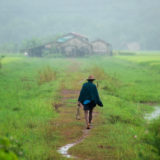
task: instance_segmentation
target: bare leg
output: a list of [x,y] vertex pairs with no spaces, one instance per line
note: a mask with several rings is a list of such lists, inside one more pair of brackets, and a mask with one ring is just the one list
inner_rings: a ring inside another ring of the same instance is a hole
[[80,120],[80,106],[77,106],[77,110],[76,117],[77,120]]
[[88,128],[89,121],[88,114],[89,111],[87,110],[84,111],[85,115],[85,119],[87,128]]
[[91,123],[92,119],[92,117],[93,109],[91,110],[89,110],[89,123]]

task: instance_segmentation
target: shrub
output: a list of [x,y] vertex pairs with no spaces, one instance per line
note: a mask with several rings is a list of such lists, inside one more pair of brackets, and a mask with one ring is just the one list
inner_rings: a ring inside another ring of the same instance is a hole
[[43,70],[38,71],[37,81],[39,85],[43,84],[44,83],[49,82],[55,79],[56,79],[56,75],[57,75],[56,71],[55,71],[50,67],[49,66],[42,69]]
[[122,85],[120,81],[117,79],[111,76],[104,71],[105,70],[97,66],[94,66],[91,70],[91,75],[92,73],[95,77],[97,81],[97,86],[98,86],[100,82],[100,87],[105,90],[110,92],[111,93],[116,92],[114,91]]
[[23,155],[22,149],[21,148],[21,144],[16,140],[12,137],[9,138],[5,137],[0,137],[0,160],[18,160],[18,157]]
[[[143,140],[144,144],[149,145],[153,148],[154,148],[154,150],[150,150],[155,153],[156,153],[157,157],[160,158],[160,118],[156,120],[155,120],[151,123],[150,123],[146,134],[144,135]],[[144,155],[146,154],[145,152]]]
[[152,139],[148,138],[149,141],[149,139],[151,140],[147,143],[150,143],[155,146],[158,150],[159,152],[159,156],[160,154],[160,118],[156,120],[151,124],[150,125],[149,130],[153,136],[155,138],[150,138]]
[[97,80],[102,80],[106,78],[105,75],[105,73],[103,69],[97,66],[95,66],[91,69],[91,73],[95,76]]

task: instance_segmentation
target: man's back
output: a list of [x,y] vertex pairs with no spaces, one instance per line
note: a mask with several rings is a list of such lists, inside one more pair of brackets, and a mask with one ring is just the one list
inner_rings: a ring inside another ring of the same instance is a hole
[[84,83],[80,93],[80,95],[78,99],[78,101],[79,101],[83,104],[84,101],[87,100],[93,101],[97,104],[100,105],[98,104],[102,104],[101,100],[100,100],[96,85],[93,83],[89,81],[85,83]]

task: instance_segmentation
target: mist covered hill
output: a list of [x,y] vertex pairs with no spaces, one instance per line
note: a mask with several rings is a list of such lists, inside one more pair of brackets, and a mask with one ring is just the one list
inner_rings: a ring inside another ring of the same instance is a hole
[[156,50],[160,49],[160,19],[159,21],[160,13],[160,1],[156,0],[150,1],[152,0],[0,0],[0,44],[7,42],[20,42],[25,39],[29,39],[33,37],[43,38],[44,37],[71,32],[77,32],[86,35],[91,40],[99,38],[103,39],[111,43],[115,49],[126,49],[126,45],[129,43],[136,42],[141,46],[141,49],[145,49]]

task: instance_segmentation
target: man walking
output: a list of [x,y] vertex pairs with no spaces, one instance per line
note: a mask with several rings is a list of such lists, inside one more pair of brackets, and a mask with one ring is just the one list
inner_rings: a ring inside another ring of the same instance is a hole
[[84,110],[87,129],[90,129],[90,125],[92,120],[92,115],[94,107],[98,104],[98,105],[102,107],[103,105],[100,99],[97,88],[95,84],[93,82],[95,79],[93,75],[90,75],[87,80],[89,82],[84,83],[80,92],[80,94],[78,100],[78,105],[80,105],[80,102],[83,106],[83,108]]

